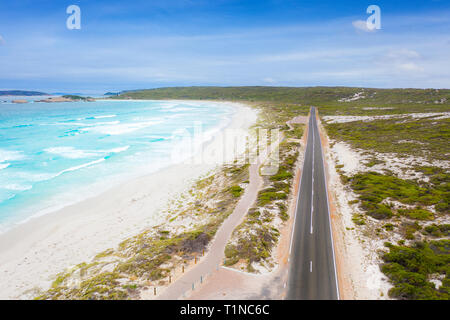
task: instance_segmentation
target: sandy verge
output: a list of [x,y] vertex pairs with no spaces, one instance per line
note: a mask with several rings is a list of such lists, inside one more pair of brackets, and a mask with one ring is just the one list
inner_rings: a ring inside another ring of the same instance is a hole
[[[79,202],[54,212],[30,220],[0,235],[0,299],[26,299],[34,297],[36,288],[47,289],[57,274],[74,265],[91,259],[97,254],[111,247],[115,247],[123,240],[138,233],[144,229],[164,222],[163,208],[170,199],[187,190],[196,179],[214,169],[217,164],[175,164],[155,173],[134,179],[120,185],[113,187],[97,196]],[[248,129],[256,120],[256,111],[241,104],[227,103],[236,106],[237,111],[226,129]],[[222,142],[216,136],[206,147],[206,153]]]

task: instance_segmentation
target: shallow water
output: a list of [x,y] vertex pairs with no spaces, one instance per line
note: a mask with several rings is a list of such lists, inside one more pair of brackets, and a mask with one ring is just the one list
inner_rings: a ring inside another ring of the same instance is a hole
[[22,104],[0,103],[0,232],[9,228],[34,216],[48,212],[96,193],[135,175],[153,172],[190,156],[190,149],[174,158],[172,153],[175,148],[184,142],[180,138],[180,132],[194,136],[194,127],[200,124],[204,133],[201,143],[206,141],[227,124],[234,112],[233,106],[205,102],[141,101],[113,101],[106,100],[93,102],[51,103],[34,103]]

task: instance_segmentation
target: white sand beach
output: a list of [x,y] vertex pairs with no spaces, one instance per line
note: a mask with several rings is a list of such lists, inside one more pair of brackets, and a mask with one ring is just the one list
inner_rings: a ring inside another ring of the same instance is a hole
[[[143,176],[113,187],[100,194],[50,213],[29,220],[0,235],[0,299],[29,299],[35,296],[36,288],[47,289],[57,274],[72,266],[89,260],[99,253],[109,248],[113,248],[126,238],[137,234],[145,228],[157,225],[164,221],[163,209],[169,200],[188,189],[197,178],[213,170],[217,165],[213,163],[191,164],[176,164],[154,173]],[[237,111],[226,129],[247,129],[256,122],[256,110],[244,105],[234,103]],[[215,136],[207,145],[205,149],[217,147],[221,142],[219,137]]]

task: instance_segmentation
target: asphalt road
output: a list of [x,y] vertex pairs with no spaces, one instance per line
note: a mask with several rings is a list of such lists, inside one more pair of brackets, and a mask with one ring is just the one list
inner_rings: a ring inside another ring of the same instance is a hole
[[308,137],[297,203],[296,214],[290,251],[289,265],[289,274],[287,286],[287,299],[298,300],[334,300],[339,299],[331,226],[330,221],[325,173],[321,143],[316,118],[315,108],[313,106],[309,122]]

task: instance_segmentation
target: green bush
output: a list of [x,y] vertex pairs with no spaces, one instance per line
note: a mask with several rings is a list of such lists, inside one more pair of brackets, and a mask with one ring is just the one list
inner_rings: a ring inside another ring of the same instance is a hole
[[275,200],[285,199],[287,198],[287,194],[283,192],[271,192],[263,191],[259,193],[258,198],[258,205],[260,206],[264,206],[269,203]]
[[419,208],[415,208],[417,209],[399,209],[398,212],[399,214],[404,215],[412,219],[421,220],[431,220],[435,219],[433,213],[427,210]]
[[363,201],[362,204],[362,208],[366,211],[368,215],[374,218],[379,220],[391,218],[393,214],[391,210],[386,205],[382,204],[375,203],[367,201]]
[[[389,251],[382,256],[384,263],[381,268],[382,272],[386,274],[394,286],[389,292],[389,296],[401,299],[440,299],[447,300],[450,298],[449,291],[450,252],[450,240],[440,240],[442,241],[422,242],[417,242],[411,247],[388,245]],[[436,273],[445,275],[446,279],[440,288],[435,288],[435,285],[429,281],[429,276]]]
[[438,203],[440,200],[440,193],[435,190],[421,187],[415,181],[403,180],[391,175],[385,175],[374,172],[368,172],[357,174],[351,178],[351,187],[359,194],[361,199],[366,199],[369,201],[378,203],[387,198],[391,198],[407,204],[420,203],[426,205],[432,205]]
[[433,225],[426,226],[424,229],[425,232],[435,237],[437,237],[450,236],[450,224],[444,224],[440,225],[432,224]]
[[[357,193],[359,198],[362,202],[361,207],[368,212],[367,214],[377,219],[386,219],[392,217],[393,213],[390,207],[380,202],[386,199],[393,199],[405,204],[432,205],[441,206],[446,194],[443,190],[430,186],[420,186],[414,181],[400,179],[392,175],[385,175],[374,172],[358,173],[350,178],[352,189]],[[434,215],[429,211],[418,207],[414,209],[399,210],[399,214],[408,216],[409,218],[419,220],[430,220],[434,219]]]
[[233,197],[240,197],[242,192],[244,189],[237,185],[230,187],[230,192],[232,193]]
[[352,221],[357,225],[365,225],[366,223],[364,219],[363,215],[359,214],[354,214],[352,218]]
[[273,181],[280,181],[292,178],[293,176],[291,172],[287,171],[285,167],[280,167],[278,173],[274,175],[270,176],[270,180]]

